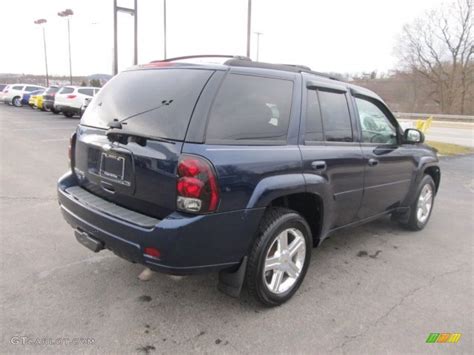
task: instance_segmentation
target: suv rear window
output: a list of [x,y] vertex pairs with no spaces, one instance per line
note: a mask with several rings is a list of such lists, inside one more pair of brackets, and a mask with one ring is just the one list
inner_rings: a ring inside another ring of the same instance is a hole
[[59,89],[60,88],[51,87],[49,88],[45,91],[45,94],[49,94],[56,93]]
[[[82,125],[108,129],[108,124],[114,119],[123,120],[131,116],[123,127],[124,132],[129,131],[139,133],[144,133],[158,137],[180,140],[184,139],[191,115],[197,100],[203,88],[212,74],[212,70],[188,69],[147,69],[122,72],[109,81],[99,92],[89,106],[81,121]],[[163,101],[172,101],[169,105],[162,105]]]
[[73,93],[75,89],[71,87],[64,87],[57,93],[62,94],[68,94]]
[[210,115],[206,137],[207,143],[227,143],[231,144],[246,143],[254,143],[281,144],[286,142],[292,100],[293,82],[289,80],[253,76],[237,74],[229,74],[222,85],[217,96]]
[[93,95],[93,89],[78,89],[78,92],[85,95],[90,96],[92,97]]

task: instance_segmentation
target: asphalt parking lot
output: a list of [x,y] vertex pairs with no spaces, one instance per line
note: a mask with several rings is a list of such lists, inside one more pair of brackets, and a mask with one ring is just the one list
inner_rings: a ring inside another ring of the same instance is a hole
[[[1,170],[0,174],[1,260],[0,288],[1,306],[1,335],[0,353],[48,352],[63,353],[81,352],[94,353],[187,353],[191,352],[222,353],[402,353],[441,352],[472,353],[473,346],[474,180],[474,156],[467,156],[442,160],[442,182],[430,223],[421,233],[407,232],[387,219],[335,234],[318,249],[314,249],[310,267],[302,287],[289,303],[274,309],[262,308],[246,295],[239,299],[230,298],[216,291],[217,275],[200,275],[177,280],[157,273],[148,283],[136,279],[142,268],[120,259],[109,252],[94,254],[76,242],[70,228],[61,217],[56,199],[55,184],[59,176],[66,171],[68,138],[79,121],[25,108],[18,109],[0,104],[0,138]],[[458,344],[425,344],[428,334],[436,332],[463,333]],[[89,344],[22,344],[33,339],[90,338]]]

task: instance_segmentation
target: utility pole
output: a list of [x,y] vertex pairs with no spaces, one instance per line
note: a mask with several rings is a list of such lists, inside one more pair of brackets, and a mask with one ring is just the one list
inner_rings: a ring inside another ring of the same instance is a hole
[[117,16],[118,12],[124,12],[129,14],[134,17],[134,65],[138,65],[138,25],[137,12],[138,14],[137,7],[137,0],[134,0],[134,9],[118,6],[117,5],[117,0],[114,0],[113,7],[114,15],[113,20],[114,18],[114,54],[113,73],[115,76],[118,72],[118,30],[117,32],[118,25],[118,21]]
[[66,17],[67,21],[68,35],[68,41],[69,61],[69,69],[70,79],[70,83],[72,86],[72,68],[71,49],[70,30],[70,18],[68,18],[74,14],[74,12],[70,9],[66,9],[66,10],[59,12],[58,11],[58,16],[62,17]]
[[45,62],[46,82],[46,87],[49,87],[49,77],[48,70],[47,53],[46,42],[45,29],[44,24],[48,21],[45,19],[39,19],[34,21],[35,24],[42,25],[43,40],[44,54]]
[[166,5],[167,1],[165,0],[163,0],[163,9],[164,15],[163,19],[164,29],[164,50],[163,48],[164,55],[164,59],[167,59],[167,12]]
[[259,59],[259,54],[260,40],[260,36],[264,34],[261,32],[254,32],[257,36],[257,49],[256,60],[258,63]]
[[251,0],[248,0],[248,8],[247,27],[247,47],[246,56],[250,58],[250,50],[251,32],[251,15],[252,7]]

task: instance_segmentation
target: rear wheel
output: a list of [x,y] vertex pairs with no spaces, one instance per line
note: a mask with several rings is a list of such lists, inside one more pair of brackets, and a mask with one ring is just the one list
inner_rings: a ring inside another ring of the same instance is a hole
[[70,118],[74,116],[75,115],[71,112],[64,112],[64,114],[63,112],[64,116]]
[[410,215],[407,223],[402,224],[409,229],[417,231],[422,230],[427,224],[431,215],[432,210],[434,203],[436,188],[435,184],[433,180],[430,175],[425,175],[419,185],[417,192],[417,197],[410,207]]
[[22,106],[21,99],[19,96],[17,96],[13,98],[12,103],[15,107],[20,107]]
[[260,226],[260,234],[255,242],[249,258],[246,277],[249,293],[266,306],[278,306],[291,298],[302,283],[310,261],[312,244],[310,229],[305,219],[295,211],[282,208],[271,208],[266,213]]

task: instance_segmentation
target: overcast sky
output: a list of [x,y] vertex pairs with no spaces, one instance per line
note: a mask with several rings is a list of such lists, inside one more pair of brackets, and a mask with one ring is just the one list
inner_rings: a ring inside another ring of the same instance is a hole
[[[380,72],[397,67],[397,59],[393,53],[393,48],[403,25],[421,15],[428,9],[438,7],[442,0],[291,0],[253,0],[252,31],[263,32],[260,42],[260,60],[278,63],[305,64],[318,71],[350,73],[376,70]],[[45,18],[48,22],[46,26],[49,73],[63,75],[68,75],[67,29],[66,20],[57,16],[57,12],[70,7],[75,13],[71,20],[71,34],[73,75],[83,75],[112,72],[113,38],[113,0],[16,0],[3,5],[0,14],[1,38],[0,72],[44,74],[44,60],[41,27],[33,24],[34,19]],[[203,53],[246,54],[246,32],[247,0],[167,0],[168,42],[168,57]],[[139,38],[139,63],[163,58],[163,0],[138,0]],[[119,14],[119,69],[131,66],[133,57],[133,18],[127,14]],[[252,59],[256,57],[256,36],[252,35]],[[133,0],[119,0],[120,6],[133,6]]]

